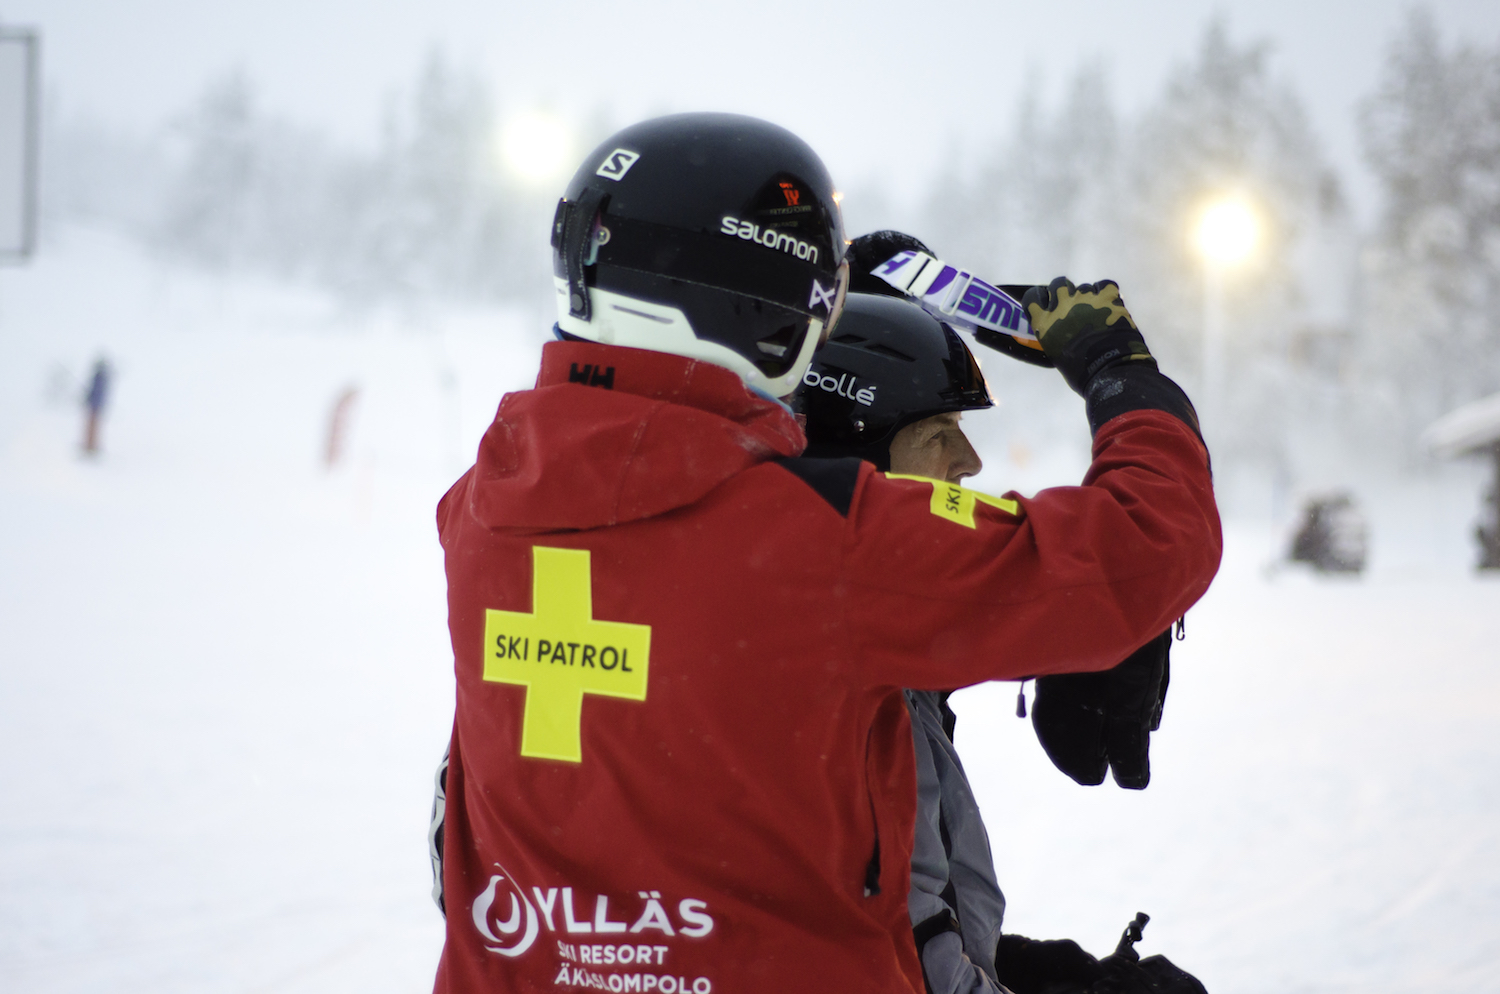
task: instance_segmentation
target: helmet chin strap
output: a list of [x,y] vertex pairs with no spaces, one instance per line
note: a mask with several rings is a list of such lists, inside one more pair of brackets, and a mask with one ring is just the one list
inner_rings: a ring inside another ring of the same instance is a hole
[[776,404],[785,410],[789,415],[793,413],[792,409],[788,403],[782,398],[776,397],[761,389],[747,383],[746,385],[747,389],[757,396]]
[[812,362],[814,354],[821,345],[825,322],[816,318],[809,318],[809,323],[797,356],[792,365],[782,376],[773,381],[766,381],[776,389],[781,390],[777,397],[786,397],[795,392]]

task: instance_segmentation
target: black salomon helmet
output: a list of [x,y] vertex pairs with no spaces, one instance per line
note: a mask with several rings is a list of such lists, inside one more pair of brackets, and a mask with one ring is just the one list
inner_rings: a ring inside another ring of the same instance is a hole
[[751,117],[694,112],[649,120],[619,131],[586,158],[559,203],[552,230],[560,331],[582,339],[684,355],[730,368],[752,386],[778,397],[790,394],[800,381],[822,334],[838,317],[847,284],[843,227],[833,185],[822,162],[806,143],[782,128]]
[[891,439],[902,427],[935,414],[988,408],[994,405],[977,362],[957,333],[906,298],[851,292],[834,336],[819,350],[793,405],[806,419],[805,429],[809,442],[805,455],[822,457],[856,455],[888,471]]

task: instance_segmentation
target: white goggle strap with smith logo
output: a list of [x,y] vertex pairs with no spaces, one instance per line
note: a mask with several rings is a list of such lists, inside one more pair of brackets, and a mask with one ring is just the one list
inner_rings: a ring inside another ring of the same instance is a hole
[[873,275],[913,298],[935,317],[965,331],[974,332],[982,330],[999,333],[1034,345],[1037,341],[1020,302],[1006,292],[967,272],[946,264],[926,253],[909,250],[899,253],[874,268]]

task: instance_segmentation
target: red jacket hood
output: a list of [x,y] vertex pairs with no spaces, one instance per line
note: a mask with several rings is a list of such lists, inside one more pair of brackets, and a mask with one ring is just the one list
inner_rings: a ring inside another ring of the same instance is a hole
[[793,415],[777,403],[751,392],[737,374],[718,366],[663,353],[583,342],[546,343],[535,389],[506,395],[481,443],[475,465],[449,496],[466,498],[471,513],[487,527],[549,530],[594,528],[648,518],[695,503],[725,480],[762,461],[801,453],[807,442]]

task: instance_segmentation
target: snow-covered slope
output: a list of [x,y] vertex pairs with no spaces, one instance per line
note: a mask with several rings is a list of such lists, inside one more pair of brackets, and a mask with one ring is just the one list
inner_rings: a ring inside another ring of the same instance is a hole
[[[452,684],[433,505],[465,463],[502,392],[530,382],[546,319],[514,312],[355,313],[314,293],[178,270],[98,232],[66,229],[29,270],[0,272],[0,989],[9,992],[395,992],[427,989],[442,937],[430,898],[424,834],[433,769],[449,730]],[[1262,522],[1231,522],[1225,568],[1174,655],[1173,685],[1146,793],[1076,786],[1051,769],[1014,707],[1014,684],[961,693],[959,743],[988,815],[1014,931],[1073,937],[1102,954],[1137,909],[1153,915],[1142,951],[1165,953],[1224,992],[1491,991],[1500,972],[1500,796],[1487,788],[1500,759],[1500,585],[1467,572],[1466,522],[1476,504],[1476,473],[1462,469],[1445,478],[1369,494],[1375,535],[1372,575],[1352,583],[1264,571],[1279,538]],[[100,348],[120,371],[99,461],[78,458],[80,379]],[[985,486],[1038,485],[1069,464],[989,450]],[[348,386],[358,386],[346,459],[330,471],[320,464],[331,407]],[[1001,439],[1009,407],[979,437]]]
[[1009,906],[1007,929],[1047,937],[1072,936],[1097,953],[1109,951],[1134,911],[1153,915],[1141,950],[1162,953],[1200,976],[1211,992],[1481,992],[1500,988],[1500,795],[1492,786],[1500,749],[1500,578],[1477,580],[1460,567],[1408,577],[1395,569],[1360,581],[1316,579],[1301,573],[1266,578],[1266,531],[1230,525],[1223,571],[1208,595],[1187,617],[1187,639],[1174,647],[1170,690],[1162,728],[1153,737],[1151,786],[1143,792],[1075,785],[1049,766],[1026,722],[1014,719],[1014,686],[989,685],[960,694],[958,743],[986,813]]
[[[530,382],[540,339],[514,314],[349,315],[323,299],[245,280],[215,280],[161,266],[108,236],[73,230],[29,271],[0,273],[0,991],[409,991],[429,988],[441,937],[424,842],[433,771],[448,738],[453,683],[433,508],[489,420],[501,391]],[[76,384],[100,348],[119,370],[100,460],[81,461]],[[321,464],[330,409],[345,386],[358,385],[345,463],[328,472]]]

